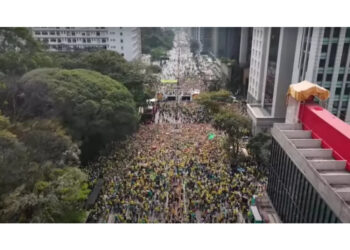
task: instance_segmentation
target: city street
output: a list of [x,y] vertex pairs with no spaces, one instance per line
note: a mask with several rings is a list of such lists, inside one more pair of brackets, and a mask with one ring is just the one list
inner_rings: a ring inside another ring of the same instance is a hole
[[[128,222],[148,222],[181,223],[185,222],[198,223],[228,223],[236,222],[239,214],[247,213],[249,196],[256,192],[257,186],[250,174],[236,174],[232,171],[224,146],[225,134],[214,129],[207,119],[206,114],[198,103],[185,101],[168,101],[160,104],[155,118],[155,123],[141,126],[138,132],[117,148],[116,152],[105,161],[105,183],[104,193],[98,203],[95,213],[95,220],[121,223]],[[195,60],[190,50],[189,39],[184,31],[180,30],[176,32],[173,49],[169,51],[169,59],[162,69],[162,79],[180,79],[179,86],[183,90],[196,88],[202,91],[207,90],[202,80]],[[202,62],[201,71],[212,72],[212,64],[208,63],[208,58],[198,56]],[[205,70],[203,65],[208,65]]]

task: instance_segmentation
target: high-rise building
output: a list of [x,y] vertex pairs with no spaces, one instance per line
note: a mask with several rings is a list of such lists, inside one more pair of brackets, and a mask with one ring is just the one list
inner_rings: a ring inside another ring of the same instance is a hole
[[213,44],[212,51],[214,55],[218,58],[227,58],[236,60],[238,63],[240,52],[241,29],[242,28],[232,27],[219,27],[215,28],[212,29],[214,29],[213,36]]
[[47,45],[50,51],[66,51],[89,50],[96,50],[101,49],[114,51],[123,56],[126,60],[130,61],[141,58],[141,33],[140,28],[124,27],[34,27],[32,29],[34,37]]
[[239,58],[238,60],[239,64],[243,67],[249,66],[250,62],[251,52],[252,44],[252,40],[253,28],[249,27],[243,27],[241,28],[240,43]]
[[294,64],[292,83],[299,82],[303,80],[314,82],[330,91],[331,97],[326,104],[326,108],[341,119],[349,123],[350,121],[350,104],[349,100],[350,94],[350,61],[349,57],[350,37],[350,28],[344,28],[335,27],[333,28],[328,27],[324,28],[299,28]]
[[252,120],[253,126],[253,134],[266,131],[270,128],[274,122],[280,122],[284,120],[286,110],[285,101],[285,95],[292,79],[293,67],[296,43],[298,32],[298,28],[254,28],[253,32],[251,53],[249,77],[249,82],[247,98],[248,103],[247,107],[248,113]]
[[206,54],[210,54],[218,58],[224,58],[233,59],[237,61],[239,60],[240,52],[241,28],[233,27],[192,27],[191,30],[191,39],[196,40],[200,45],[200,51]]

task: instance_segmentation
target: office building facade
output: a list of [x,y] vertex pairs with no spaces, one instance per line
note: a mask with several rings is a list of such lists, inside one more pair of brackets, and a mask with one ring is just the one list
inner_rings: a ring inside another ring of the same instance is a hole
[[251,117],[253,125],[253,135],[261,132],[265,132],[271,128],[274,122],[280,122],[284,121],[286,109],[285,100],[285,96],[292,79],[294,56],[298,32],[298,28],[254,28],[253,30],[251,54],[247,100],[248,104],[247,107],[248,115]]
[[114,51],[123,56],[126,60],[130,61],[138,59],[141,57],[141,33],[140,28],[124,27],[32,27],[33,36],[40,41],[47,44],[49,51],[76,51],[106,50]]
[[330,98],[325,106],[330,112],[346,122],[350,123],[350,104],[349,100],[350,94],[350,62],[349,58],[350,36],[350,28],[343,27],[341,28],[337,27],[315,28],[299,28],[297,44],[296,48],[292,82],[293,83],[299,82],[305,80],[316,83],[330,91]]

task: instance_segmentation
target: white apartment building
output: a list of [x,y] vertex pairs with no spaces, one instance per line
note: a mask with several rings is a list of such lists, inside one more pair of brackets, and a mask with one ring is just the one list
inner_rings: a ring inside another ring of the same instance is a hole
[[123,56],[126,60],[130,61],[138,59],[141,57],[141,32],[140,28],[132,27],[35,27],[31,29],[35,38],[47,44],[50,51],[69,51],[102,49],[114,51]]
[[274,122],[283,122],[286,110],[285,100],[288,87],[292,81],[292,77],[295,49],[298,32],[298,28],[260,28],[258,27],[253,29],[249,78],[249,82],[247,98],[248,103],[247,108],[248,114],[252,120],[253,126],[253,134],[266,131],[270,128]]
[[349,51],[350,39],[350,28],[342,27],[335,27],[333,28],[327,27],[325,28],[299,28],[294,64],[292,83],[299,82],[303,80],[307,80],[311,82],[316,83],[330,91],[330,98],[325,104],[327,109],[336,116],[350,124],[350,104],[349,100],[350,92],[350,55]]

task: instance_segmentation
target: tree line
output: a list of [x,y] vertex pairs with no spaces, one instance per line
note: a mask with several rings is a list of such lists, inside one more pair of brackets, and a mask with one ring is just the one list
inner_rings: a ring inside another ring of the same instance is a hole
[[0,28],[0,182],[0,222],[84,222],[87,215],[83,205],[91,189],[88,183],[88,177],[82,167],[90,161],[96,160],[100,154],[109,143],[122,140],[137,129],[139,118],[136,107],[142,105],[148,97],[147,85],[157,80],[154,74],[158,70],[136,62],[128,62],[118,53],[110,51],[78,52],[48,52],[43,44],[34,39],[30,30],[23,28]]

